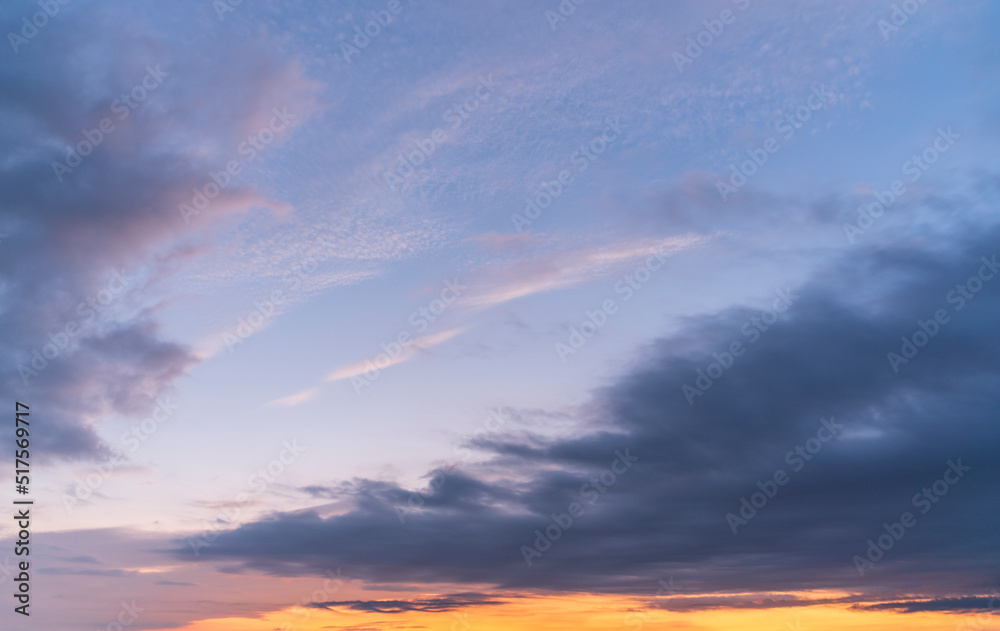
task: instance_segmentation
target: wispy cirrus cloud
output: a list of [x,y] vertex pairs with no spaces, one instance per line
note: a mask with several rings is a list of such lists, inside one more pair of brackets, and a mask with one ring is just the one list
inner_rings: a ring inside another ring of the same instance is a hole
[[331,382],[347,379],[360,375],[374,368],[379,370],[403,363],[449,340],[462,333],[464,329],[456,328],[416,338],[402,349],[397,356],[388,358],[387,362],[380,362],[376,363],[370,359],[359,361],[334,370],[325,377],[324,381]]
[[[475,289],[460,300],[460,305],[479,309],[492,307],[514,300],[541,293],[563,289],[606,278],[640,264],[651,258],[659,257],[663,259],[710,243],[713,236],[685,235],[677,237],[625,239],[612,244],[560,249],[531,257],[503,260],[483,266],[473,271],[469,282]],[[488,237],[492,241],[506,243],[493,237]]]
[[[472,290],[457,299],[454,309],[459,311],[458,319],[467,318],[475,312],[518,299],[600,280],[652,258],[663,260],[671,256],[709,243],[713,237],[691,235],[656,239],[626,239],[609,246],[597,245],[573,248],[560,248],[553,252],[538,253],[527,259],[502,259],[496,263],[484,265],[472,271],[467,281]],[[409,340],[394,356],[386,353],[339,367],[327,375],[323,381],[333,382],[381,371],[408,361],[462,333],[466,327],[459,327]],[[489,233],[469,240],[499,246],[501,250],[510,253],[510,246],[532,243],[534,239],[519,236],[513,240]],[[320,392],[317,386],[271,401],[269,405],[295,406],[313,399]]]
[[[394,355],[383,353],[374,357],[348,364],[338,368],[329,373],[323,380],[326,383],[334,382],[361,376],[367,373],[377,373],[381,371],[408,361],[459,335],[464,332],[465,328],[455,328],[409,340],[404,344],[399,344],[398,352]],[[273,400],[267,405],[294,406],[304,403],[312,399],[321,392],[321,386],[314,386],[292,395]]]

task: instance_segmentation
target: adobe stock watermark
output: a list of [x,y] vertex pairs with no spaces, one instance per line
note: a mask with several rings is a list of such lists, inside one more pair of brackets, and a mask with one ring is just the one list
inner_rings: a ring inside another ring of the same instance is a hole
[[[902,336],[899,353],[891,351],[887,353],[887,359],[894,373],[898,373],[901,365],[908,364],[931,339],[937,335],[942,326],[950,322],[952,316],[946,308],[938,308],[927,321],[917,320],[917,329],[909,336]],[[947,302],[956,305],[953,310],[958,313],[983,289],[984,283],[994,278],[1000,270],[996,254],[989,259],[981,257],[982,264],[976,273],[963,282],[958,284],[944,296]]]
[[224,21],[226,14],[234,12],[236,8],[243,4],[243,0],[213,0],[212,5],[220,21]]
[[[623,621],[624,625],[630,625],[633,631],[638,631],[642,629],[647,621],[651,619],[652,615],[644,611],[633,611],[625,614]],[[661,578],[658,581],[658,587],[655,597],[658,598],[668,595],[675,595],[681,592],[682,587],[676,584],[672,575],[667,582]]]
[[629,454],[629,449],[625,449],[623,454],[619,449],[614,452],[616,457],[608,468],[582,485],[579,491],[580,501],[571,502],[562,514],[551,513],[550,517],[551,521],[543,533],[539,528],[534,531],[536,537],[532,546],[522,545],[520,551],[528,567],[532,566],[534,559],[539,558],[552,547],[553,543],[572,527],[575,520],[580,518],[586,512],[582,500],[586,499],[590,504],[594,504],[632,467],[639,457]]
[[[863,235],[887,209],[908,190],[902,179],[895,179],[885,191],[876,190],[874,194],[875,201],[859,207],[857,220],[853,223],[844,223],[843,228],[849,243],[854,244],[858,236]],[[938,128],[936,137],[919,154],[915,154],[903,163],[901,169],[904,175],[910,175],[910,183],[915,183],[937,162],[941,155],[948,151],[960,137],[950,126],[946,129]]]
[[[690,64],[696,59],[721,36],[727,26],[733,24],[736,20],[737,14],[727,8],[720,11],[718,18],[709,19],[702,22],[705,28],[694,35],[686,38],[688,44],[683,53],[675,51],[672,57],[679,72],[683,72],[685,65]],[[741,11],[745,11],[750,5],[750,0],[731,0]]]
[[[404,329],[398,333],[394,341],[380,343],[382,351],[373,358],[365,361],[365,369],[362,373],[352,375],[350,379],[356,394],[360,395],[365,388],[370,387],[386,368],[391,366],[412,346],[419,348],[420,339],[413,338],[409,330]],[[468,285],[460,284],[457,278],[445,281],[439,296],[411,313],[408,319],[408,324],[421,334],[438,318],[468,289]]]
[[117,467],[125,461],[127,453],[134,453],[153,435],[157,432],[161,424],[169,420],[181,405],[169,395],[156,398],[155,407],[151,414],[140,422],[131,426],[129,430],[121,435],[120,442],[123,450],[114,453],[107,461],[98,464],[84,478],[75,480],[73,495],[64,492],[62,500],[67,512],[71,514],[76,506],[89,500],[94,493],[109,479]]
[[301,598],[297,605],[301,609],[298,619],[293,623],[287,622],[278,627],[276,631],[294,631],[297,625],[305,624],[311,619],[316,608],[314,604],[328,601],[330,597],[337,593],[345,582],[345,578],[342,574],[340,566],[334,572],[328,568],[325,572],[326,578],[320,587],[316,589],[308,596]]
[[809,631],[809,627],[805,627],[803,626],[799,617],[796,617],[794,621],[788,620],[785,621],[785,626],[788,631]]
[[[733,534],[737,533],[738,527],[745,526],[766,506],[768,502],[776,496],[780,487],[790,483],[791,476],[782,468],[778,468],[765,482],[757,481],[757,486],[760,490],[752,494],[749,499],[741,496],[739,515],[730,512],[726,514],[725,518]],[[820,426],[815,435],[788,452],[785,457],[785,462],[792,467],[792,472],[797,473],[803,469],[806,462],[811,460],[822,449],[823,445],[837,437],[845,427],[835,422],[831,416],[830,420],[820,418]]]
[[894,3],[888,20],[884,19],[880,19],[877,23],[879,30],[883,37],[884,41],[888,41],[890,37],[900,30],[908,21],[928,0],[904,0],[897,5]]
[[[472,456],[473,451],[462,444],[468,441],[482,438],[489,434],[499,431],[505,424],[502,414],[502,408],[498,408],[494,411],[491,411],[481,427],[471,434],[466,436],[454,447],[454,451],[459,457],[459,462],[453,464],[447,468],[436,470],[429,483],[429,493],[438,491],[460,463],[468,461]],[[405,524],[405,519],[408,514],[416,512],[422,508],[429,496],[420,491],[409,491],[405,505],[397,502],[393,507],[401,525]]]
[[[882,524],[886,533],[868,541],[865,556],[855,555],[852,560],[860,576],[873,569],[876,563],[904,537],[907,531],[916,525],[917,519],[913,513],[907,511],[901,514],[898,522]],[[942,477],[912,496],[910,504],[919,509],[921,514],[925,514],[947,494],[951,486],[957,484],[971,468],[962,464],[960,457],[956,461],[948,460],[946,464],[948,468],[944,472]]]
[[65,351],[67,350],[76,337],[82,334],[90,324],[94,322],[99,314],[123,295],[135,279],[113,268],[110,274],[111,280],[106,288],[102,289],[77,305],[76,313],[81,318],[70,320],[60,329],[47,335],[48,342],[39,349],[33,347],[30,362],[19,364],[18,371],[24,385],[28,385],[30,379],[37,376],[43,371]]
[[25,45],[38,34],[39,30],[45,27],[51,18],[55,17],[60,11],[62,6],[67,4],[72,0],[38,0],[37,4],[42,10],[33,14],[30,20],[27,16],[22,17],[20,34],[10,31],[7,36],[15,54],[19,54],[19,48]]
[[472,94],[463,100],[455,103],[442,114],[443,120],[451,125],[447,130],[440,127],[436,128],[424,138],[414,143],[414,148],[404,155],[398,154],[395,165],[383,172],[383,178],[391,190],[396,191],[398,186],[402,185],[406,179],[414,174],[419,167],[427,162],[439,147],[447,141],[449,130],[453,131],[460,127],[480,105],[488,100],[498,85],[490,74],[486,77],[480,77],[479,82]]
[[301,287],[318,268],[319,264],[329,259],[336,250],[336,244],[321,235],[316,239],[313,247],[284,275],[283,280],[289,286],[287,290],[275,289],[266,297],[253,301],[253,308],[244,316],[237,316],[235,325],[223,333],[223,341],[231,354],[236,346],[244,342],[271,320],[277,312],[277,307]]
[[139,619],[139,613],[145,610],[145,608],[136,606],[135,599],[131,599],[131,603],[121,602],[121,608],[116,618],[107,624],[104,631],[120,631],[134,624]]
[[469,617],[467,611],[454,611],[452,614],[454,619],[449,627],[449,631],[468,631],[473,628],[469,621]]
[[994,620],[990,616],[997,613],[1000,608],[1000,591],[994,589],[987,604],[988,609],[988,613],[979,612],[970,620],[964,620],[958,624],[956,631],[982,631],[988,624]]
[[200,535],[187,538],[187,542],[196,556],[200,556],[200,549],[208,546],[223,532],[239,518],[242,508],[252,502],[282,475],[287,467],[294,463],[307,448],[299,444],[296,438],[282,443],[283,448],[274,459],[247,477],[246,485],[251,492],[243,491],[237,494],[234,507],[221,509],[215,520],[209,523]]
[[285,300],[285,292],[280,289],[274,289],[267,298],[253,300],[253,308],[244,316],[237,316],[236,325],[232,330],[228,330],[223,333],[223,339],[229,352],[233,353],[238,345],[243,343],[268,322],[275,314],[277,309]]
[[[749,159],[737,164],[729,164],[731,172],[728,180],[717,179],[716,187],[723,201],[727,201],[729,197],[741,188],[766,164],[770,157],[782,148],[782,141],[775,136],[771,136],[764,141],[760,147],[746,150]],[[812,92],[803,105],[799,106],[790,113],[776,121],[775,129],[783,138],[786,144],[791,141],[797,131],[812,119],[813,113],[822,110],[835,95],[821,85],[812,87]]]
[[[52,161],[51,166],[59,182],[63,182],[65,176],[83,163],[84,158],[92,154],[116,129],[115,124],[109,115],[99,121],[95,128],[81,130],[82,139],[74,146],[67,146],[65,163]],[[146,75],[129,91],[120,95],[109,107],[111,113],[116,114],[118,121],[124,121],[163,81],[169,74],[161,69],[159,63],[154,67],[146,66]]]
[[389,0],[384,9],[376,11],[369,11],[368,20],[361,26],[354,26],[354,36],[347,42],[341,42],[341,51],[345,62],[352,63],[352,57],[359,56],[377,38],[382,34],[384,29],[392,23],[394,16],[398,16],[404,8],[399,0]]
[[220,193],[228,187],[235,177],[239,175],[246,166],[257,159],[267,146],[274,142],[278,135],[290,127],[292,122],[298,117],[294,114],[289,114],[286,107],[272,109],[273,115],[268,124],[249,136],[237,146],[237,152],[244,158],[229,161],[223,170],[216,172],[209,170],[207,174],[212,181],[199,188],[192,189],[194,194],[190,202],[186,204],[182,203],[178,205],[178,210],[187,225],[193,218],[201,214]]
[[544,11],[544,16],[553,32],[557,29],[558,25],[567,21],[570,16],[574,14],[579,6],[583,4],[587,0],[561,0],[556,8],[556,11],[548,10]]
[[[575,178],[574,173],[567,168],[560,171],[554,180],[544,181],[536,187],[537,191],[534,196],[525,199],[526,205],[524,213],[513,213],[510,218],[516,231],[520,233],[536,219],[556,200],[566,191]],[[620,137],[622,124],[619,116],[614,119],[604,119],[605,126],[601,133],[596,135],[589,141],[581,146],[569,156],[569,163],[576,167],[577,173],[582,173],[615,143]]]
[[[716,361],[709,363],[705,369],[696,368],[696,378],[693,386],[686,383],[681,386],[681,390],[690,406],[693,406],[695,398],[703,396],[734,364],[736,359],[744,355],[747,349],[740,340],[735,340],[728,345],[728,350],[721,353],[713,352],[712,356]],[[788,310],[799,297],[793,293],[791,287],[784,290],[776,290],[777,298],[772,302],[772,306],[744,322],[740,328],[741,334],[749,338],[747,345],[756,343],[764,332],[777,321],[780,315]]]
[[[586,319],[580,323],[579,328],[571,326],[569,336],[566,343],[555,342],[555,350],[561,361],[565,363],[568,356],[574,354],[584,346],[604,325],[610,316],[618,312],[619,306],[613,298],[607,298],[595,311],[585,310]],[[645,263],[616,282],[614,286],[615,293],[623,296],[622,303],[628,302],[652,277],[653,273],[663,267],[670,255],[664,252],[665,248],[661,248],[656,252],[648,256]]]

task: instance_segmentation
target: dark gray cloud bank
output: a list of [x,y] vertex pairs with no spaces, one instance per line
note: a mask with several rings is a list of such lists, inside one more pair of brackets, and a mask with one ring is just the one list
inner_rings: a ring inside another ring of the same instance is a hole
[[[342,566],[348,575],[379,583],[495,585],[502,588],[656,594],[660,578],[675,577],[679,595],[835,588],[855,595],[845,600],[897,611],[978,610],[1000,582],[997,483],[1000,478],[1000,334],[1000,273],[991,270],[1000,254],[1000,228],[993,222],[972,220],[941,237],[915,228],[888,246],[859,246],[793,291],[798,298],[752,345],[740,328],[761,310],[736,308],[686,323],[681,333],[643,348],[641,366],[598,393],[580,413],[582,432],[556,439],[514,433],[474,445],[491,458],[485,464],[451,470],[411,505],[412,490],[372,479],[310,489],[312,497],[337,498],[351,508],[326,517],[318,509],[274,515],[223,534],[199,556],[233,568],[281,575],[304,575]],[[746,349],[691,406],[681,389],[737,340]],[[540,556],[525,556],[523,547],[579,502],[573,524]],[[774,494],[743,523],[726,519],[759,491]],[[711,602],[677,601],[676,609],[739,605],[719,597]],[[911,355],[903,336],[915,342],[916,354],[894,367],[887,353]],[[882,535],[885,550],[866,551]],[[627,469],[616,453],[637,459]],[[780,468],[782,486],[768,484]],[[919,320],[935,335],[921,337]],[[855,557],[876,561],[858,568]],[[929,324],[943,309],[942,324]],[[981,192],[996,196],[993,183]]]

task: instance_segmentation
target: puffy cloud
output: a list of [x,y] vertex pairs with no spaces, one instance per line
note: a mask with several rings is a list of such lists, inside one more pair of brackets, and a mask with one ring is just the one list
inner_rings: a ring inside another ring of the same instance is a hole
[[[223,534],[200,558],[233,561],[277,575],[309,574],[341,563],[359,577],[382,583],[415,581],[572,590],[645,591],[660,575],[677,575],[695,592],[754,592],[835,589],[865,594],[860,600],[877,600],[898,593],[944,595],[959,590],[976,593],[996,578],[995,530],[984,515],[1000,465],[995,456],[1000,440],[995,421],[1000,379],[1000,339],[993,332],[1000,308],[992,279],[969,283],[969,278],[990,276],[1000,229],[985,223],[931,253],[903,244],[859,249],[790,291],[799,297],[752,342],[742,327],[761,311],[734,307],[707,318],[688,321],[677,335],[644,348],[645,364],[599,392],[578,413],[590,431],[551,439],[525,432],[480,439],[474,445],[493,458],[458,473],[446,473],[419,494],[389,482],[361,481],[322,493],[351,507],[325,517],[317,511],[278,514]],[[917,521],[871,569],[860,575],[853,560],[908,510]],[[521,551],[576,501],[584,512],[529,568]],[[682,390],[737,340],[745,350],[691,405]],[[734,533],[727,519],[781,468],[790,479]],[[902,353],[902,336],[911,339],[941,308],[949,317],[909,360],[894,371],[887,353]],[[918,497],[958,461],[969,470],[933,502]],[[624,474],[616,453],[638,458]],[[958,285],[980,290],[960,303]]]
[[238,157],[240,144],[267,127],[284,107],[298,118],[282,123],[287,129],[305,120],[315,109],[316,87],[295,64],[220,36],[191,47],[132,27],[146,19],[141,8],[107,11],[68,6],[48,24],[44,34],[19,53],[17,61],[0,66],[0,115],[8,122],[0,132],[4,149],[0,158],[0,231],[7,235],[0,246],[0,288],[5,306],[0,313],[0,391],[6,399],[24,400],[47,419],[36,431],[39,458],[98,458],[108,455],[93,426],[110,413],[139,415],[149,411],[156,396],[197,361],[190,348],[162,339],[157,321],[163,279],[203,246],[218,219],[256,206],[278,210],[286,208],[245,185],[223,187],[202,212],[186,221],[179,209],[213,181],[210,176]]

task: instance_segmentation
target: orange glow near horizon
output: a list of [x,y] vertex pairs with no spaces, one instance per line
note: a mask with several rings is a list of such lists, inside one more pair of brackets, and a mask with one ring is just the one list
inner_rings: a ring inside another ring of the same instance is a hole
[[[336,629],[425,629],[429,631],[499,631],[522,630],[570,631],[619,629],[629,631],[668,629],[699,631],[881,631],[953,631],[961,627],[970,631],[986,631],[1000,627],[985,624],[992,621],[993,616],[959,615],[935,612],[907,614],[850,610],[845,604],[758,609],[720,608],[681,612],[647,608],[648,600],[631,597],[586,594],[569,596],[527,596],[508,599],[504,604],[471,607],[449,612],[409,612],[397,614],[371,613],[344,609],[336,611],[310,610],[296,607],[270,613],[260,618],[224,618],[199,621],[173,631],[313,631]],[[814,594],[796,596],[814,599],[821,596]]]

